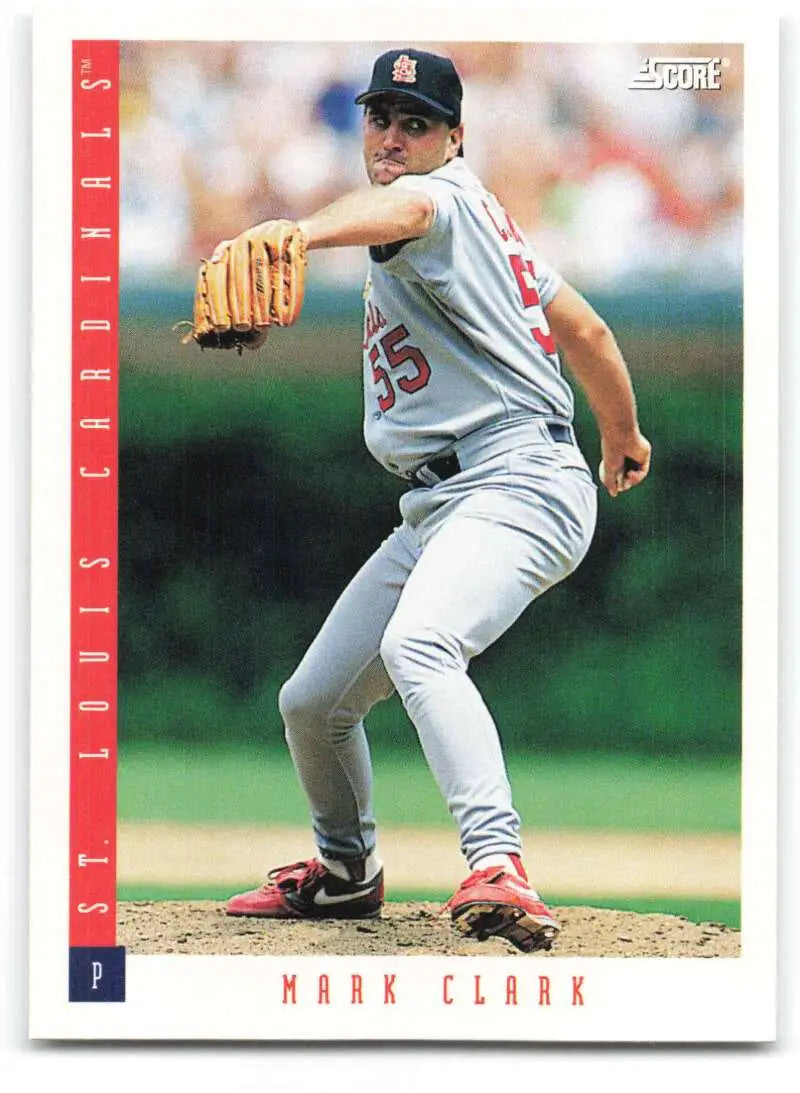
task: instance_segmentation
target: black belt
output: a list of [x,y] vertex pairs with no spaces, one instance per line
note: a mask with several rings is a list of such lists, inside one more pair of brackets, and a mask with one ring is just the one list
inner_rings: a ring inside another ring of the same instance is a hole
[[457,454],[453,453],[447,456],[436,458],[419,468],[411,477],[410,482],[412,488],[429,487],[452,477],[462,470]]
[[[454,452],[446,456],[436,458],[421,466],[409,479],[409,488],[426,488],[448,479],[459,473],[462,469],[458,457]],[[574,443],[574,434],[571,426],[562,424],[546,423],[546,427],[555,443]],[[435,481],[430,480],[435,477]]]

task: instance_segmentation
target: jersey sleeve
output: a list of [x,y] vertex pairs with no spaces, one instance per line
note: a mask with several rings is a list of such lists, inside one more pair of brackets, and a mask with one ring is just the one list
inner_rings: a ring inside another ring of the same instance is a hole
[[453,186],[443,179],[430,175],[402,175],[392,184],[398,188],[407,189],[426,194],[432,201],[434,205],[434,219],[427,236],[435,236],[448,228],[452,214],[455,197]]
[[542,306],[547,306],[552,300],[563,283],[563,276],[533,251],[533,263]]
[[391,185],[404,189],[409,189],[426,194],[434,205],[433,221],[429,230],[423,237],[406,241],[393,257],[386,262],[386,268],[394,275],[411,281],[424,281],[436,286],[443,287],[449,283],[453,268],[452,229],[457,200],[456,188],[446,180],[426,175],[404,175]]

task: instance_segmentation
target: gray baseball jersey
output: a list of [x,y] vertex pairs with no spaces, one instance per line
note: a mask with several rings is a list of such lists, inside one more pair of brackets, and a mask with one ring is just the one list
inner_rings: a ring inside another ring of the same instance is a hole
[[461,437],[487,427],[517,426],[526,416],[569,424],[573,415],[573,393],[561,373],[560,362],[543,310],[561,285],[561,277],[534,254],[519,228],[459,157],[427,175],[404,175],[391,185],[425,192],[436,207],[432,227],[424,237],[385,247],[370,247],[370,272],[365,291],[364,368],[364,436],[369,451],[388,471],[407,476]]

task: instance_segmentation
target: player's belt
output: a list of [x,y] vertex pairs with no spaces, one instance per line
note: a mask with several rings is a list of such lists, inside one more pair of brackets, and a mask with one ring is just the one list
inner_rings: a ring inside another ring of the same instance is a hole
[[[410,488],[428,488],[453,477],[463,469],[457,454],[453,453],[446,456],[436,458],[423,465],[409,479]],[[554,443],[574,443],[574,434],[571,426],[557,423],[544,423]]]
[[448,479],[460,472],[462,468],[457,455],[453,453],[447,456],[436,458],[419,468],[411,477],[410,482],[412,488],[429,487]]
[[546,426],[554,442],[559,443],[574,443],[574,436],[572,427],[564,424],[551,423],[547,423]]

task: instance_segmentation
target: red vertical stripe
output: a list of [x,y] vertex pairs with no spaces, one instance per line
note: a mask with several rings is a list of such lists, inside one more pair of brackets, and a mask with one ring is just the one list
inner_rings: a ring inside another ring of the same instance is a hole
[[73,45],[72,405],[70,784],[70,946],[112,946],[116,936],[116,860],[118,477],[118,404],[119,50],[117,41],[77,41]]

